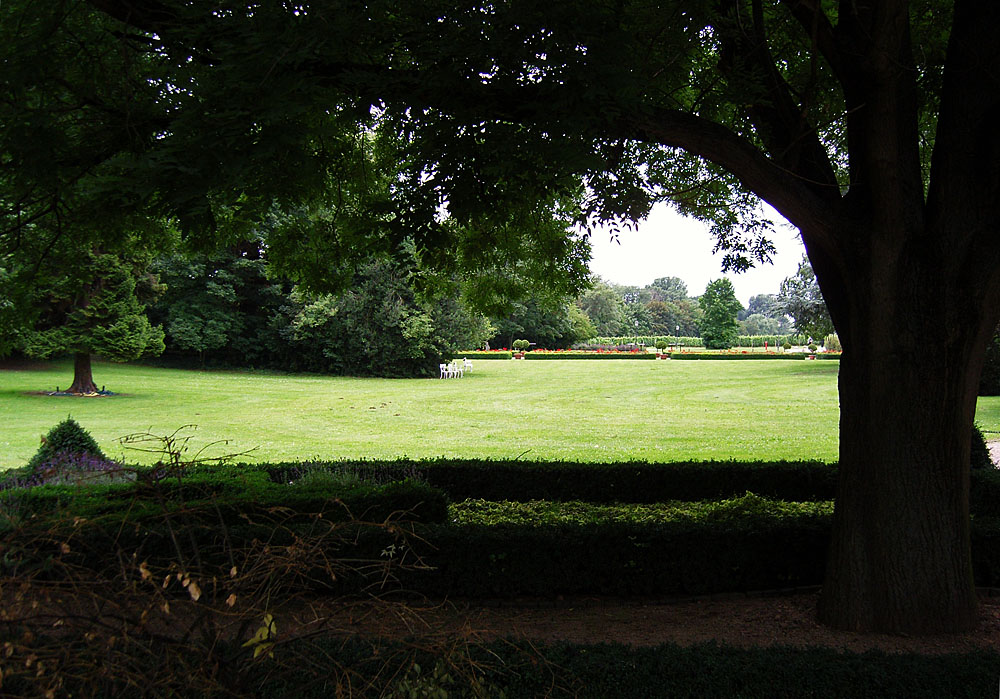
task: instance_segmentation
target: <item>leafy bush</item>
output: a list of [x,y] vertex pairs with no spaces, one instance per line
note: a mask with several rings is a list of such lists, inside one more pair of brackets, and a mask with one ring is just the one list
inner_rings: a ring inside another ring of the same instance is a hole
[[826,336],[823,344],[827,351],[836,352],[842,352],[842,347],[838,335],[834,333]]
[[811,343],[807,346],[810,352],[815,352],[819,348],[818,347],[815,343]]
[[27,464],[27,471],[34,472],[44,468],[60,454],[87,455],[103,460],[106,458],[93,437],[72,418],[68,417],[53,428],[42,438],[42,443],[40,448]]
[[516,339],[512,344],[513,349],[517,351],[527,351],[530,347],[530,342],[525,339]]
[[791,349],[792,347],[791,343],[787,340],[782,344],[782,348],[787,351]]

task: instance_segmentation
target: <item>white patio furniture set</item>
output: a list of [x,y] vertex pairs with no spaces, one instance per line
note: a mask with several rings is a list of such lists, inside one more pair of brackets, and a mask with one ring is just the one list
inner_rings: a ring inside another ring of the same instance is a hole
[[464,357],[461,362],[455,361],[448,363],[442,363],[439,365],[440,369],[440,374],[439,378],[443,379],[448,378],[459,378],[463,377],[465,372],[472,370],[472,361]]

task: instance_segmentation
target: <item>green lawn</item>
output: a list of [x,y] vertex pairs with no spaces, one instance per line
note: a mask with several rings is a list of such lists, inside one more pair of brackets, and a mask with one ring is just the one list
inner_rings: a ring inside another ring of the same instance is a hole
[[[227,438],[230,445],[213,448],[213,454],[255,449],[247,460],[288,460],[309,458],[454,456],[512,458],[527,452],[532,458],[608,461],[635,459],[666,461],[686,459],[835,459],[837,455],[837,362],[768,361],[644,362],[623,360],[522,362],[497,360],[475,362],[475,370],[462,379],[366,379],[240,372],[191,371],[99,363],[95,365],[95,379],[120,395],[102,398],[52,397],[35,393],[70,384],[71,364],[64,361],[29,370],[0,369],[0,467],[22,466],[37,448],[40,436],[69,414],[89,430],[111,456],[123,454],[116,438],[137,430],[167,435],[185,424],[198,425],[191,443],[196,447]],[[979,420],[985,429],[1000,430],[1000,399],[981,399]],[[129,451],[129,460],[150,460]]]

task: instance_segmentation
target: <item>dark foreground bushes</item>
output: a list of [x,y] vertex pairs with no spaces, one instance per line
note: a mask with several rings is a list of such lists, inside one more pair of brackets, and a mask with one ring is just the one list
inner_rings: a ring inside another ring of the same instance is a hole
[[[466,477],[455,481],[446,461],[340,464],[336,470],[316,464],[194,469],[184,476],[98,486],[49,486],[0,494],[0,527],[50,532],[53,548],[67,541],[73,564],[95,570],[117,565],[122,557],[162,564],[186,550],[185,566],[222,566],[233,552],[258,545],[291,547],[311,537],[321,559],[347,555],[376,564],[387,555],[404,554],[422,563],[399,573],[402,587],[432,596],[505,597],[575,594],[676,596],[819,585],[823,578],[832,507],[827,498],[806,497],[803,503],[749,493],[703,500],[621,504],[587,502],[464,500],[448,506],[445,493],[420,479],[446,481],[468,492],[546,492],[564,482],[566,491],[651,498],[650,492],[704,494],[751,483],[776,490],[823,493],[836,467],[821,465],[711,463],[671,465],[630,464],[613,467],[566,464],[535,465],[506,462],[459,462],[455,468]],[[997,517],[997,477],[992,471],[973,474],[973,558],[978,586],[1000,587],[1000,521]],[[342,573],[334,583],[302,583],[314,590],[355,591],[370,581]],[[40,554],[30,547],[3,559],[9,571],[40,564]],[[404,520],[407,527],[369,526]],[[335,533],[334,539],[316,540],[319,532]],[[313,570],[309,580],[327,580]],[[393,482],[394,473],[408,478]]]
[[[363,477],[393,478],[393,474],[417,478],[444,491],[454,502],[470,499],[525,501],[534,500],[639,503],[656,503],[674,500],[711,500],[729,498],[751,492],[771,498],[793,501],[831,500],[836,492],[837,466],[819,461],[740,462],[729,461],[653,463],[638,461],[615,463],[601,463],[439,458],[422,460],[316,462],[311,468],[340,469]],[[290,462],[246,467],[267,471],[275,482],[293,481],[303,465]]]
[[[273,655],[253,661],[245,657],[233,658],[225,687],[194,677],[183,663],[173,668],[162,659],[178,660],[151,643],[142,655],[153,670],[146,685],[136,686],[120,675],[89,673],[86,679],[70,676],[61,688],[75,696],[155,697],[175,696],[214,696],[324,698],[336,696],[367,697],[434,697],[632,699],[638,697],[779,699],[784,698],[847,699],[862,697],[921,699],[993,697],[1000,674],[1000,653],[985,651],[932,655],[841,652],[829,649],[776,647],[747,649],[711,644],[682,647],[671,644],[637,648],[615,644],[561,644],[538,646],[515,642],[429,647],[415,638],[406,643],[340,638],[277,643]],[[4,688],[9,696],[42,696],[33,673],[19,667],[8,675]],[[77,650],[88,652],[82,643]]]
[[[745,650],[717,646],[638,648],[607,645],[534,647],[505,643],[469,646],[449,638],[412,639],[395,644],[353,638],[351,626],[289,629],[283,610],[317,602],[348,604],[350,599],[413,599],[399,591],[476,598],[599,594],[668,596],[817,585],[822,579],[830,522],[830,502],[786,502],[751,494],[699,502],[630,503],[464,501],[448,505],[443,492],[413,477],[421,464],[370,464],[334,469],[315,464],[261,468],[196,468],[179,475],[142,471],[106,485],[50,486],[0,492],[0,662],[3,696],[256,696],[713,697],[989,696],[1000,675],[1000,655],[985,652],[932,657],[774,648]],[[996,511],[995,480],[989,473],[973,476],[979,511],[972,520],[973,555],[978,585],[1000,587],[1000,520],[982,514]],[[555,465],[539,471],[542,484],[566,475]],[[621,492],[639,492],[624,469]],[[593,469],[590,487],[612,474]],[[514,474],[512,464],[502,464],[499,472]],[[835,467],[816,467],[824,476]]]
[[[387,461],[351,460],[332,462],[266,464],[244,467],[265,470],[275,482],[294,481],[303,470],[332,469],[383,480],[406,477],[415,478],[442,490],[455,502],[471,498],[498,501],[583,501],[595,503],[660,503],[675,500],[716,500],[737,497],[749,492],[773,499],[797,502],[833,500],[836,492],[838,465],[819,461],[723,461],[652,463],[639,461],[602,463],[440,458],[416,461],[404,459]],[[975,515],[1000,517],[1000,470],[973,469],[970,496],[970,511]]]

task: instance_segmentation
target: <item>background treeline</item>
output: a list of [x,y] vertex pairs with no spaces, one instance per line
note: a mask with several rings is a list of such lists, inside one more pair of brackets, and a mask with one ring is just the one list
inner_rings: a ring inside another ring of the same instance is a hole
[[[676,277],[661,277],[645,287],[614,285],[593,276],[589,288],[578,295],[530,294],[497,306],[493,315],[482,314],[467,302],[462,282],[429,285],[414,257],[407,261],[373,258],[344,272],[350,279],[339,294],[311,293],[273,273],[267,262],[266,246],[245,243],[233,249],[212,254],[178,253],[157,258],[148,268],[157,289],[147,311],[151,323],[165,332],[164,361],[172,363],[263,368],[349,375],[416,376],[436,374],[438,363],[460,352],[483,347],[510,348],[515,339],[527,338],[536,350],[634,343],[653,345],[660,337],[691,347],[706,346],[721,335],[710,316],[718,308],[703,297],[690,296],[684,281]],[[727,297],[723,346],[752,346],[808,343],[810,332],[796,332],[794,297],[789,293],[757,295],[744,307],[732,296],[731,287],[721,280],[710,285],[712,293],[720,283]],[[829,329],[822,321],[809,323],[801,314],[803,326],[819,333]]]
[[258,250],[242,250],[206,255],[172,255],[158,259],[150,268],[158,278],[162,291],[148,309],[150,319],[165,330],[166,348],[163,357],[166,361],[276,369],[354,375],[414,376],[435,374],[441,358],[463,348],[482,344],[491,330],[487,319],[469,310],[457,296],[420,295],[414,283],[416,263],[372,259],[351,271],[351,282],[341,294],[310,293],[292,283],[269,277],[268,264]]

